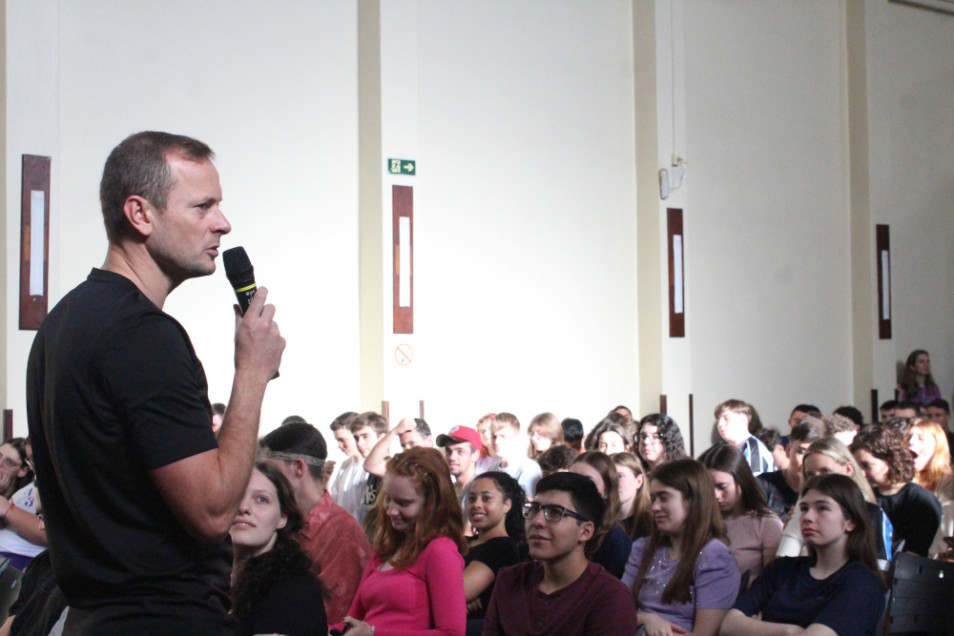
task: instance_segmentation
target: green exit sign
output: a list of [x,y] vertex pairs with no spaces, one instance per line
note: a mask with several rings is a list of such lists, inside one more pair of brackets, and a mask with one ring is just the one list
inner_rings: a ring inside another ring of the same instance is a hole
[[388,170],[390,174],[401,175],[416,175],[416,160],[398,159],[388,159]]

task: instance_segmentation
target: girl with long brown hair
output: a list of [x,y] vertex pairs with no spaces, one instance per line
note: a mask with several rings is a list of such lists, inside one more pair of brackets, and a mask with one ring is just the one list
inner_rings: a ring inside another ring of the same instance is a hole
[[733,606],[740,583],[740,574],[728,548],[723,541],[724,527],[715,497],[713,483],[706,469],[699,462],[689,459],[680,459],[661,464],[651,473],[650,486],[654,523],[650,535],[635,542],[622,582],[631,587],[637,604],[638,622],[648,634],[669,633],[689,633],[699,636],[714,636],[727,610]]
[[467,547],[464,540],[462,510],[455,492],[447,463],[440,452],[433,448],[415,447],[393,457],[388,463],[376,506],[378,511],[372,538],[374,554],[367,564],[363,578],[345,621],[349,626],[348,636],[371,636],[377,628],[383,633],[394,632],[409,633],[422,632],[461,636],[465,634],[466,613],[463,580],[464,561],[462,556]]

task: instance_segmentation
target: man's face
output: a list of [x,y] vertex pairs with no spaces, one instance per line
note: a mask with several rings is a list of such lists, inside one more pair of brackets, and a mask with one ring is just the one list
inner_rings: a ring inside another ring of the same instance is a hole
[[466,473],[472,467],[476,460],[476,453],[469,442],[462,442],[458,443],[446,444],[444,448],[445,454],[449,467],[451,475],[457,478]]
[[338,449],[348,457],[357,457],[359,454],[351,431],[347,428],[341,428],[334,431],[333,434],[337,444]]
[[379,437],[369,425],[352,432],[355,443],[357,449],[362,458],[366,458]]
[[514,455],[512,451],[514,446],[517,433],[509,425],[504,425],[498,429],[494,430],[492,435],[494,452],[497,457],[508,458]]
[[[558,559],[578,549],[582,550],[585,543],[592,535],[593,523],[583,522],[569,515],[556,522],[547,522],[542,510],[525,522],[530,556],[538,561],[550,561]],[[537,494],[534,501],[542,505],[557,504],[577,513],[570,494],[564,491],[552,490]]]
[[917,410],[914,408],[896,408],[894,413],[894,417],[899,418],[912,418],[917,417]]
[[748,429],[749,419],[747,415],[724,408],[717,421],[717,425],[718,431],[722,438],[729,443],[737,446],[743,442],[749,435]]
[[414,430],[402,434],[399,436],[399,440],[402,450],[407,450],[414,447],[432,447],[433,445],[430,437],[423,437],[418,431]]
[[155,209],[150,202],[145,209],[152,219],[151,230],[146,242],[146,247],[153,259],[172,282],[177,284],[189,278],[212,274],[215,270],[215,259],[218,255],[221,237],[231,231],[231,227],[219,206],[222,196],[218,172],[210,160],[191,161],[174,154],[166,157],[175,184],[168,195],[165,210],[161,211]]
[[886,422],[891,419],[895,418],[895,411],[894,407],[889,409],[879,409],[880,413],[881,422]]
[[937,423],[946,431],[949,430],[948,426],[952,416],[942,408],[934,406],[928,406],[926,410],[928,418]]
[[805,455],[812,442],[804,441],[797,441],[791,440],[789,446],[789,450],[788,454],[790,474],[801,475]]
[[791,430],[799,421],[808,414],[798,410],[794,410],[791,415],[788,422]]

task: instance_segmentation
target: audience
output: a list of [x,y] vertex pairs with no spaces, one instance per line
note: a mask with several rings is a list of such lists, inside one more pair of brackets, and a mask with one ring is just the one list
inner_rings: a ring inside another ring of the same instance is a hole
[[362,464],[378,440],[388,432],[387,420],[381,415],[373,412],[365,412],[353,418],[348,425],[360,458],[349,466],[346,473],[344,464],[331,491],[337,503],[354,516],[359,523],[363,522],[375,501],[380,483],[380,477],[368,473]]
[[897,400],[888,400],[879,405],[879,422],[882,424],[895,417],[895,410],[898,404]]
[[527,453],[530,458],[536,461],[542,453],[555,445],[564,444],[563,430],[559,420],[553,413],[546,412],[537,415],[532,419],[528,427],[528,437],[530,442]]
[[860,490],[850,478],[842,475],[826,475],[809,479],[800,499],[801,530],[810,553],[807,557],[781,558],[771,563],[749,590],[742,593],[722,623],[721,634],[728,636],[768,635],[786,633],[800,633],[799,628],[815,633],[846,636],[874,634],[885,603],[884,587],[877,568],[874,545],[875,540]]
[[611,411],[595,426],[586,437],[583,444],[583,448],[587,451],[593,451],[598,450],[600,438],[608,430],[612,430],[620,439],[607,439],[605,443],[614,444],[623,444],[620,450],[612,452],[620,452],[630,449],[634,435],[630,435],[629,431],[632,424],[632,419],[628,416],[615,411]]
[[914,463],[901,434],[889,426],[873,426],[857,434],[850,448],[854,456],[876,494],[878,503],[890,519],[894,528],[892,551],[896,551],[903,540],[904,550],[922,556],[927,556],[941,521],[941,506],[934,494],[913,482]]
[[824,426],[825,437],[832,437],[837,439],[847,446],[850,446],[860,427],[847,417],[836,413],[821,419]]
[[654,524],[649,537],[635,540],[622,582],[632,588],[638,611],[638,624],[649,634],[660,634],[690,632],[695,636],[715,636],[723,617],[735,601],[740,584],[740,575],[729,549],[723,541],[724,527],[714,494],[714,486],[707,471],[699,462],[687,458],[663,463],[652,472],[650,483]]
[[579,474],[593,481],[605,502],[604,513],[599,528],[592,539],[587,543],[586,555],[589,560],[600,565],[617,578],[621,578],[632,546],[632,541],[618,522],[620,504],[618,475],[613,461],[607,454],[597,451],[589,451],[579,455],[570,466],[569,472]]
[[619,482],[620,509],[619,516],[619,522],[630,538],[635,539],[648,536],[652,522],[652,516],[650,510],[649,484],[646,472],[637,456],[632,453],[625,452],[615,454],[611,457],[616,466]]
[[429,425],[422,418],[403,417],[399,423],[379,438],[365,458],[363,467],[371,475],[379,478],[384,476],[386,462],[390,458],[394,440],[398,441],[403,451],[416,446],[430,447],[434,445]]
[[512,413],[497,413],[492,425],[494,452],[497,458],[491,469],[505,472],[518,481],[529,499],[532,495],[536,482],[542,477],[542,472],[538,464],[530,458],[521,450],[519,442],[520,425],[518,419]]
[[601,425],[602,428],[597,437],[597,441],[596,450],[607,455],[631,451],[632,447],[626,428],[619,424],[610,422]]
[[476,424],[476,429],[480,436],[481,441],[480,454],[477,460],[477,465],[476,469],[478,473],[489,471],[493,465],[498,461],[494,451],[493,442],[493,422],[496,417],[496,413],[491,413],[481,417]]
[[524,504],[529,553],[533,561],[500,570],[483,627],[484,636],[511,634],[558,634],[562,636],[614,636],[634,633],[637,617],[632,598],[623,584],[600,566],[589,562],[585,555],[585,546],[599,531],[604,512],[604,501],[591,480],[573,473],[554,473],[538,481],[534,502]]
[[260,441],[260,454],[266,462],[276,467],[288,481],[299,513],[303,520],[303,526],[298,539],[311,564],[311,569],[322,584],[325,612],[329,623],[341,622],[352,601],[371,552],[370,544],[358,523],[348,512],[334,502],[325,486],[325,473],[322,465],[327,456],[327,447],[321,433],[312,425],[305,423],[294,423],[273,430]]
[[804,416],[791,430],[787,455],[787,467],[780,470],[763,473],[756,478],[768,505],[780,518],[786,519],[797,502],[802,483],[802,465],[805,454],[812,443],[824,437],[825,430],[823,421],[813,416]]
[[847,405],[845,406],[840,406],[833,411],[833,416],[838,416],[846,418],[853,423],[856,429],[861,427],[865,424],[863,415],[859,409],[853,406]]
[[782,534],[783,522],[767,505],[761,490],[741,452],[732,446],[718,445],[711,448],[700,457],[701,463],[707,468],[714,485],[717,504],[722,514],[730,550],[744,581],[751,583],[775,556]]
[[466,626],[466,612],[463,580],[465,543],[463,535],[463,516],[445,459],[437,449],[416,447],[400,453],[389,460],[376,506],[372,545],[374,552],[366,567],[360,586],[345,619],[349,636],[371,636],[379,629],[382,636],[391,633],[425,633],[429,630],[449,635],[464,636]]
[[20,571],[24,571],[34,557],[44,551],[47,542],[45,531],[40,525],[36,516],[34,475],[29,458],[29,441],[23,438],[12,438],[0,445],[0,556],[11,558],[10,565]]
[[954,535],[954,476],[952,476],[951,455],[947,437],[940,424],[933,420],[919,419],[909,429],[907,435],[907,446],[914,459],[914,482],[933,493],[937,498],[942,510],[941,523],[928,554],[933,557],[947,550],[944,538]]
[[684,441],[677,423],[667,415],[659,413],[653,413],[643,417],[638,424],[636,438],[638,455],[646,465],[648,472],[653,470],[662,463],[676,459],[681,459],[687,456]]
[[754,415],[754,411],[751,405],[743,401],[735,399],[730,399],[720,404],[715,410],[716,423],[718,432],[724,441],[742,451],[754,475],[758,475],[764,472],[771,472],[776,469],[772,455],[762,442],[750,433],[750,425]]
[[785,442],[784,442],[780,433],[772,428],[764,428],[754,434],[769,450],[773,456],[773,460],[778,470],[785,470],[788,466],[789,460]]
[[912,402],[916,404],[925,406],[942,397],[940,391],[931,374],[930,356],[927,351],[919,349],[911,352],[906,361],[899,384],[899,402]]
[[486,610],[489,606],[495,579],[501,568],[518,563],[526,541],[524,528],[523,507],[525,496],[521,487],[511,476],[499,471],[493,471],[478,475],[470,489],[467,501],[467,516],[476,535],[468,539],[469,547],[464,557],[465,569],[463,574],[465,597],[468,604],[467,632],[480,634]]
[[939,424],[946,435],[949,448],[954,448],[954,432],[950,430],[951,414],[950,404],[945,399],[938,399],[931,402],[926,408],[926,416]]
[[267,463],[257,463],[252,471],[247,488],[230,531],[234,553],[232,580],[232,613],[241,622],[237,634],[243,636],[277,633],[299,636],[324,636],[329,632],[324,606],[319,600],[322,594],[321,585],[312,572],[309,558],[305,555],[296,539],[302,520],[289,484],[277,467]]

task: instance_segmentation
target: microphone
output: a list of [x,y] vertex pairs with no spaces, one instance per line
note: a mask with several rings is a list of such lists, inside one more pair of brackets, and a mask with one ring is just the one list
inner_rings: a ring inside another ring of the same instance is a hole
[[[241,312],[244,316],[257,289],[254,277],[254,269],[244,247],[238,246],[223,252],[223,261],[227,277],[235,292]],[[280,374],[276,372],[272,379],[278,378]]]
[[240,246],[226,250],[223,254],[223,259],[226,275],[235,292],[242,314],[246,312],[252,299],[257,291],[254,275],[254,269],[244,248]]

